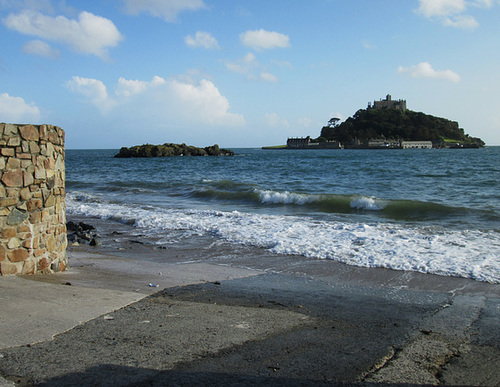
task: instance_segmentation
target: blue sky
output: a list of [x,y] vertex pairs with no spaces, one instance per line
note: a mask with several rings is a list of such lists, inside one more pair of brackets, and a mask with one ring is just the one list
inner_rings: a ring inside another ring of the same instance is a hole
[[455,120],[469,135],[481,137],[489,145],[500,145],[500,0],[310,0],[89,0],[85,1],[35,0],[0,0],[0,122],[54,124],[66,130],[66,148],[116,148],[146,143],[183,142],[201,147],[217,143],[224,147],[255,147],[285,143],[288,136],[318,136],[321,128],[332,117],[347,118],[370,102],[391,94],[394,99],[406,99],[409,109]]

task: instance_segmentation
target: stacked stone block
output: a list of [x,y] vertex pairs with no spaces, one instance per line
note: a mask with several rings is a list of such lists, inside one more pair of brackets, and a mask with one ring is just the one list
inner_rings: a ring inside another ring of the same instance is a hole
[[0,123],[0,275],[47,273],[65,270],[67,266],[67,242],[66,231],[65,196],[64,130],[56,126],[46,125],[20,125]]

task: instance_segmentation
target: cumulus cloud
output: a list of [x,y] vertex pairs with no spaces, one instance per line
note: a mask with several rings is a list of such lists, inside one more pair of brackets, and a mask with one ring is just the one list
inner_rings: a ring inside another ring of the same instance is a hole
[[434,69],[430,63],[426,62],[423,62],[413,66],[407,68],[400,66],[398,69],[398,73],[402,74],[407,75],[413,78],[422,78],[441,79],[450,81],[455,82],[459,82],[461,78],[458,74],[450,70],[439,71]]
[[101,81],[96,79],[73,76],[72,79],[66,82],[66,87],[73,92],[81,95],[85,97],[87,101],[93,104],[102,111],[106,111],[115,106],[116,102],[109,97],[106,85]]
[[126,12],[133,15],[138,15],[142,13],[147,13],[155,17],[161,18],[168,22],[174,22],[177,18],[178,14],[185,11],[197,11],[206,8],[203,0],[123,0]]
[[417,11],[427,18],[443,16],[448,16],[461,13],[465,11],[467,7],[467,4],[465,0],[420,0],[420,4]]
[[240,35],[240,39],[243,45],[258,50],[280,48],[285,48],[290,46],[289,36],[276,32],[259,29],[261,30],[249,31],[245,32]]
[[124,78],[120,77],[118,81],[118,87],[117,85],[116,95],[125,97],[129,97],[136,94],[139,94],[146,91],[147,89],[159,86],[165,84],[166,82],[164,78],[158,76],[154,76],[152,80],[148,82],[149,81],[133,80],[128,80]]
[[26,43],[23,47],[23,51],[28,54],[33,55],[42,56],[55,59],[59,57],[59,51],[53,48],[47,43],[43,41],[38,40],[34,40]]
[[0,116],[4,122],[9,122],[16,123],[37,122],[40,118],[41,114],[39,108],[34,104],[30,103],[26,103],[22,97],[17,97],[11,96],[7,93],[0,93]]
[[268,72],[261,72],[259,76],[261,80],[263,80],[267,82],[277,83],[279,80],[275,75]]
[[279,81],[278,77],[271,73],[265,70],[263,66],[259,63],[253,53],[247,53],[244,57],[240,59],[235,62],[226,62],[226,68],[231,71],[240,74],[245,75],[248,79],[265,81],[274,83]]
[[134,117],[140,117],[145,120],[144,115],[151,117],[158,117],[166,122],[173,121],[194,124],[204,124],[235,127],[243,125],[245,121],[242,115],[230,112],[230,105],[228,99],[222,95],[218,89],[211,81],[204,79],[198,82],[183,80],[167,80],[158,76],[154,76],[151,81],[133,80],[119,78],[115,92],[115,97],[111,97],[105,84],[99,80],[75,76],[65,84],[69,90],[85,97],[86,101],[93,104],[104,114],[110,115],[115,114],[128,114]]
[[473,29],[479,26],[479,24],[473,16],[464,14],[469,7],[484,8],[491,8],[495,2],[494,0],[419,0],[419,8],[414,11],[427,18],[440,21],[443,25],[453,27],[464,29]]
[[260,65],[257,60],[253,53],[247,53],[244,57],[240,59],[235,62],[226,62],[226,68],[233,72],[249,75],[253,73],[255,69],[259,67]]
[[33,10],[25,10],[18,14],[11,14],[2,20],[4,25],[10,29],[14,30],[23,34],[30,35],[49,40],[65,43],[78,53],[95,55],[103,59],[107,59],[108,55],[108,48],[117,46],[123,38],[122,36],[112,21],[103,17],[87,12],[81,12],[77,20],[67,18],[63,16],[52,17]]
[[452,18],[445,18],[442,23],[446,26],[454,27],[464,29],[472,29],[476,28],[480,25],[479,24],[475,18],[471,16],[467,15],[458,15]]
[[280,117],[277,113],[273,112],[274,113],[266,113],[265,116],[265,120],[268,126],[275,128],[279,127],[282,128],[288,128],[290,127],[290,123],[285,119]]
[[185,36],[185,42],[188,46],[195,47],[201,47],[207,49],[219,49],[220,47],[216,39],[208,32],[198,31],[193,38],[191,35]]
[[185,82],[175,81],[170,82],[169,87],[182,104],[179,106],[187,117],[196,117],[198,121],[213,125],[236,126],[240,126],[244,125],[245,121],[242,115],[229,112],[230,105],[226,97],[222,96],[216,86],[209,80],[203,79],[197,84]]

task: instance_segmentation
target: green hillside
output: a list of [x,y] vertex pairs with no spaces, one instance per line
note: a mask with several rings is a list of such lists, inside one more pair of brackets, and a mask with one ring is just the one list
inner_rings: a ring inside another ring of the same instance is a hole
[[328,126],[324,126],[321,131],[321,137],[316,140],[323,141],[338,141],[346,145],[357,143],[366,143],[370,140],[377,139],[416,141],[433,141],[433,143],[458,143],[464,146],[482,147],[486,144],[479,138],[470,137],[455,121],[409,110],[403,111],[395,109],[360,109],[354,115],[341,124],[337,124],[338,119],[331,119]]

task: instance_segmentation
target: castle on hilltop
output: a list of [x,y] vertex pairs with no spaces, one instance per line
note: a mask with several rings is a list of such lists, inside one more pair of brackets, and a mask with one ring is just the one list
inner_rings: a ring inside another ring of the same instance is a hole
[[392,100],[392,99],[390,94],[388,94],[384,100],[380,99],[379,101],[375,101],[374,100],[373,105],[369,101],[367,108],[370,109],[382,110],[383,109],[394,109],[404,111],[402,112],[406,111],[406,100]]

